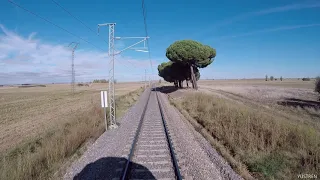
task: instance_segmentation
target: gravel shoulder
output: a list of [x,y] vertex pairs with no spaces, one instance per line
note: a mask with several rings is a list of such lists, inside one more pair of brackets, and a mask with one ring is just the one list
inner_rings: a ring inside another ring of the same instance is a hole
[[[79,159],[73,162],[71,166],[67,170],[64,179],[74,179],[74,177],[80,174],[84,169],[93,168],[93,165],[101,162],[100,166],[104,165],[113,166],[115,170],[118,162],[113,159],[123,160],[123,150],[126,149],[126,145],[130,143],[132,139],[130,139],[135,132],[137,128],[143,108],[147,100],[150,90],[148,89],[142,94],[136,104],[130,108],[126,114],[122,117],[120,126],[116,129],[106,131],[95,141]],[[99,173],[102,173],[96,170],[92,172],[96,174],[91,173],[91,175],[87,176],[86,175],[86,179],[96,179]],[[115,175],[116,171],[113,171],[115,173],[104,174],[103,178],[112,179]],[[102,163],[107,160],[111,163]],[[97,167],[101,170],[104,169],[101,167]],[[111,158],[115,161],[110,160]]]
[[175,107],[170,104],[166,94],[159,93],[159,97],[161,97],[161,103],[164,108],[165,116],[172,139],[175,147],[175,151],[177,151],[180,168],[182,169],[182,174],[188,179],[242,179],[228,164],[218,153],[202,135],[198,133],[188,121],[183,116]]

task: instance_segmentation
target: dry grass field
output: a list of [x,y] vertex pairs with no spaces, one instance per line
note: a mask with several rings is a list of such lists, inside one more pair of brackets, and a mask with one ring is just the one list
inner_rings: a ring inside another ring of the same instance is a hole
[[213,94],[243,104],[252,108],[262,110],[269,113],[275,114],[284,118],[314,125],[320,130],[320,125],[319,121],[320,117],[320,102],[318,100],[319,95],[314,90],[314,80],[310,81],[294,80],[274,81],[254,80],[215,80],[213,81],[200,81],[199,86],[201,91]]
[[199,81],[199,92],[185,89],[171,92],[169,94],[172,103],[191,121],[197,122],[198,126],[195,125],[199,131],[208,135],[211,143],[230,164],[236,170],[246,179],[256,178],[261,179],[296,179],[298,174],[317,174],[320,170],[320,103],[318,100],[318,95],[313,91],[314,85],[314,81],[305,82],[296,80],[290,80],[267,82],[263,80],[208,80],[204,81]]
[[[58,124],[66,121],[69,116],[73,116],[74,111],[88,109],[92,104],[90,103],[100,103],[100,90],[104,90],[108,89],[108,84],[93,84],[89,87],[76,87],[76,91],[74,96],[72,96],[70,84],[56,84],[54,85],[47,85],[47,87],[18,88],[16,87],[6,87],[0,88],[0,153],[22,142],[29,138],[40,134],[44,132],[48,132]],[[116,86],[116,96],[123,95],[144,85],[141,83],[118,83]]]
[[[66,84],[52,84],[45,87],[30,87],[26,88],[10,87],[0,87],[0,157],[1,161],[0,172],[0,179],[42,179],[54,172],[61,163],[67,158],[71,156],[89,139],[96,139],[104,130],[103,112],[100,103],[100,90],[104,90],[108,89],[108,84],[92,84],[89,86],[76,87],[76,91],[73,96],[70,85]],[[115,87],[117,102],[117,113],[120,117],[137,99],[142,90],[143,83],[117,83]]]

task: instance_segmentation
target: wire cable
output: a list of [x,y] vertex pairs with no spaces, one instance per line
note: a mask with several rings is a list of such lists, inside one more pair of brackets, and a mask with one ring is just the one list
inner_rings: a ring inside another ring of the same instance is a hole
[[[71,35],[80,39],[96,48],[102,51],[105,51],[101,48],[100,48],[88,41],[75,34],[64,28],[58,25],[43,17],[27,9],[16,3],[11,0],[8,0],[10,3],[23,10],[39,18],[56,27],[66,32]],[[117,62],[119,62],[124,65],[124,63],[120,61]]]
[[[61,5],[56,1],[54,0],[50,0],[63,10],[67,13],[72,17],[78,21],[84,26],[95,34],[101,39],[108,44],[108,41],[107,41],[100,36],[100,35],[95,33],[95,31],[91,28],[78,18],[75,16],[69,11]],[[118,62],[119,62],[127,67],[129,66],[125,65],[125,63],[122,63],[122,62],[118,60]],[[138,68],[138,67],[132,64],[130,64],[136,68]]]
[[[146,37],[148,37],[148,32],[146,20],[146,9],[144,0],[142,0],[142,9],[144,24],[145,29]],[[148,54],[151,67],[152,72],[153,74],[153,67],[151,59],[151,55],[150,50],[149,41],[150,40],[146,39],[148,50]]]
[[64,28],[58,25],[43,17],[42,17],[35,13],[27,9],[16,3],[11,0],[8,0],[10,3],[23,10],[39,18],[56,27],[62,30],[75,37],[76,37],[89,44],[96,48],[101,50],[104,51],[104,50],[100,48],[88,41],[75,34]]
[[71,13],[71,12],[64,8],[64,7],[54,0],[50,0],[63,10],[67,13],[72,17],[82,24],[84,26],[95,34],[102,40],[107,43],[109,42],[104,39],[98,34],[96,34],[96,32],[82,21]]

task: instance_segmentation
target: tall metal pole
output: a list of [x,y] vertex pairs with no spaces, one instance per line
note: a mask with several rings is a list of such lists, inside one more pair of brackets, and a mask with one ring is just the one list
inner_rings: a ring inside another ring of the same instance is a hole
[[70,47],[71,45],[72,49],[72,53],[71,68],[71,90],[73,95],[74,95],[75,87],[75,76],[74,61],[74,54],[75,50],[77,47],[79,43],[75,42],[71,42],[68,47]]
[[[117,55],[124,51],[133,47],[147,40],[150,37],[115,37],[115,27],[116,23],[107,23],[103,24],[98,24],[98,34],[100,26],[108,26],[109,28],[109,45],[108,54],[110,58],[109,80],[108,85],[109,83],[109,104],[110,110],[109,108],[110,129],[117,128],[116,119],[116,115],[115,96],[114,77],[114,63],[115,55]],[[128,47],[117,52],[115,52],[115,48],[114,41],[116,39],[143,39],[138,42],[133,44]]]
[[114,31],[115,23],[111,24],[109,24],[109,55],[111,58],[111,67],[109,71],[109,88],[110,110],[109,108],[110,114],[110,128],[112,129],[117,127],[116,123],[116,119],[115,112],[116,114],[115,100],[114,81],[114,58],[115,54],[114,37]]
[[74,50],[72,50],[72,94],[74,94],[75,86],[75,77],[74,62]]
[[116,23],[107,23],[105,24],[98,24],[98,32],[100,26],[108,26],[109,28],[109,45],[108,54],[110,58],[109,80],[108,82],[109,86],[108,90],[109,94],[109,113],[110,125],[110,129],[112,129],[117,128],[116,119],[115,99],[114,80],[114,63],[115,49],[114,42],[115,36],[114,38],[115,27]]

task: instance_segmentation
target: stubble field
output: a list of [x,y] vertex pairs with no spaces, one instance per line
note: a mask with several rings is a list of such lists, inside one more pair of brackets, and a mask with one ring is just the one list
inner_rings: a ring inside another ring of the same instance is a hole
[[[87,142],[96,138],[104,131],[104,126],[103,113],[100,101],[100,90],[108,90],[108,84],[101,83],[94,83],[89,86],[75,86],[76,91],[72,95],[70,84],[51,84],[44,87],[30,87],[26,88],[10,87],[0,87],[0,157],[1,161],[0,172],[0,179],[42,179],[52,175],[63,162]],[[137,82],[138,83],[118,83],[115,85],[117,110],[119,116],[123,114],[138,98],[143,89],[141,87],[145,84]]]
[[167,92],[171,101],[194,126],[202,134],[208,139],[211,143],[239,174],[246,179],[252,179],[253,177],[259,179],[296,179],[299,174],[311,174],[319,176],[320,164],[320,103],[318,100],[319,95],[314,92],[314,80],[308,81],[289,79],[282,81],[267,81],[261,80],[202,80],[198,81],[199,91],[196,92],[190,89],[171,90]]
[[319,95],[314,90],[314,80],[306,81],[291,79],[292,80],[276,81],[252,80],[225,80],[199,81],[200,91],[209,93],[243,104],[252,108],[271,113],[289,119],[311,124],[316,126],[320,131],[320,102],[318,100]]

